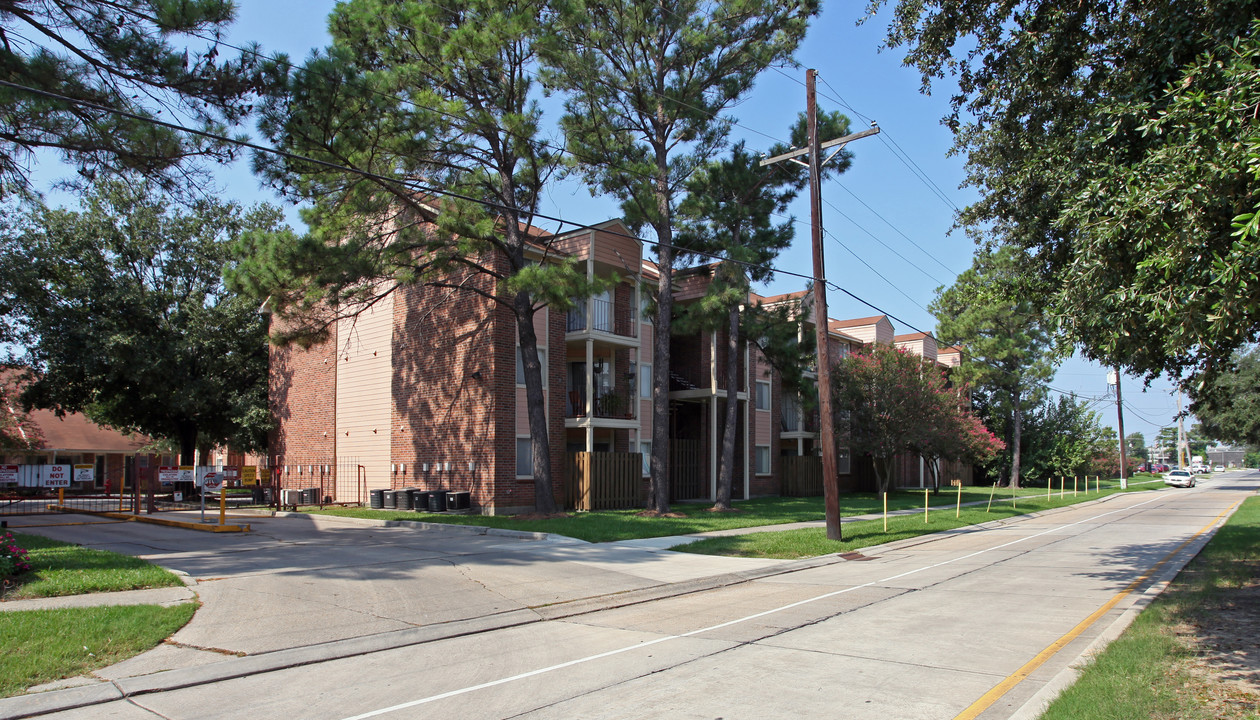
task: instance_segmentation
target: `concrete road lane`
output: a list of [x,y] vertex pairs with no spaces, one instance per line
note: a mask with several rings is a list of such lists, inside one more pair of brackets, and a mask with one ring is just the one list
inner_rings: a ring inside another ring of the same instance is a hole
[[179,718],[530,718],[847,718],[853,720],[1007,718],[1039,707],[1042,689],[1061,681],[1074,661],[1198,551],[1227,513],[1260,484],[1255,473],[1226,475],[1193,489],[1142,493],[870,550],[870,559],[797,569],[726,587],[376,652],[220,682],[146,694],[61,714],[56,717]]

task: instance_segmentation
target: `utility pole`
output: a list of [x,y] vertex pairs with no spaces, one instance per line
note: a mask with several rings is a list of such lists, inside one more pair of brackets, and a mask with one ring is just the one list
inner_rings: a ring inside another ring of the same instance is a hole
[[1119,448],[1119,459],[1120,485],[1121,489],[1127,489],[1127,475],[1126,471],[1127,443],[1124,431],[1121,386],[1120,370],[1117,365],[1113,372],[1116,395],[1116,404],[1118,416]]
[[[822,236],[821,193],[821,167],[841,151],[847,143],[879,132],[879,127],[820,143],[817,133],[816,84],[816,70],[808,69],[806,74],[808,147],[762,160],[759,165],[764,166],[786,160],[801,164],[797,157],[807,154],[810,179],[811,235],[813,254],[813,287],[817,350],[817,369],[820,400],[820,438],[827,538],[841,541],[842,535],[838,497],[839,492],[836,456],[836,441],[832,414],[828,317],[826,299],[826,285]],[[821,157],[821,151],[833,147],[837,148],[825,161]]]
[[1186,438],[1184,426],[1184,418],[1182,414],[1182,391],[1180,386],[1177,387],[1177,409],[1178,431],[1177,452],[1178,466],[1182,468],[1188,467],[1189,463],[1188,443]]

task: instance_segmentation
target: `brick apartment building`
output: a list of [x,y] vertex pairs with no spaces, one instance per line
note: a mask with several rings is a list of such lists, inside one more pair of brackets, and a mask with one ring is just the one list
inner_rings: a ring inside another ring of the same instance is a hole
[[[498,514],[532,511],[535,499],[524,384],[518,356],[515,321],[510,312],[479,294],[408,285],[397,289],[358,318],[340,321],[329,341],[308,348],[272,348],[269,400],[279,425],[271,440],[272,461],[285,487],[321,487],[323,495],[340,502],[362,502],[368,490],[410,487],[470,492],[475,511]],[[574,483],[571,453],[639,453],[644,477],[651,449],[652,323],[644,315],[645,285],[654,286],[658,277],[639,240],[616,219],[591,228],[547,239],[546,252],[575,259],[590,277],[617,278],[610,291],[582,301],[569,312],[546,308],[535,315],[557,498],[563,504]],[[814,455],[818,443],[816,414],[803,413],[799,398],[787,392],[755,346],[743,352],[737,388],[726,388],[721,332],[671,337],[670,417],[672,501],[712,500],[715,496],[721,418],[726,402],[739,402],[734,498],[783,493],[786,458]],[[828,322],[834,358],[872,342],[895,343],[937,360],[936,341],[925,335],[895,336],[887,316]],[[675,302],[686,305],[704,295],[708,274],[681,272],[675,279]],[[868,483],[868,472],[841,450],[842,487],[856,489]],[[812,313],[804,292],[750,300],[768,305],[791,304],[800,312]],[[901,484],[919,485],[923,474],[903,462]],[[948,351],[938,361],[949,365]]]

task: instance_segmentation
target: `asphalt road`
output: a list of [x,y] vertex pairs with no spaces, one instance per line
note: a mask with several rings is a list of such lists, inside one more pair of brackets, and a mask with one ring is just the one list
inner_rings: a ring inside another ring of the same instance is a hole
[[[462,549],[468,562],[451,562],[451,550],[409,548],[414,567],[441,559],[451,574],[407,577],[404,557],[370,571],[370,577],[354,577],[329,545],[295,546],[292,558],[277,552],[259,570],[282,603],[255,592],[256,606],[282,605],[291,597],[312,608],[323,601],[337,608],[320,637],[387,636],[393,622],[422,626],[426,618],[528,615],[528,620],[337,658],[155,692],[51,715],[62,718],[594,718],[823,718],[870,719],[1028,717],[1071,676],[1070,666],[1089,648],[1112,636],[1205,543],[1218,523],[1260,484],[1255,472],[1221,474],[1193,489],[1139,493],[1011,521],[870,549],[865,560],[816,563],[740,564],[668,569],[698,561],[670,552],[616,565],[614,548],[570,547],[486,538]],[[704,571],[741,572],[757,578],[635,603],[593,602],[588,613],[546,598],[581,597],[576,586],[586,583],[626,595]],[[487,606],[451,607],[440,586],[480,562],[483,593],[467,587],[466,598],[496,598]],[[384,610],[379,627],[359,612],[360,627],[344,627],[341,618],[359,603]],[[340,592],[333,598],[315,570],[300,569],[323,552]],[[250,640],[233,636],[216,645],[211,623],[198,627],[199,639],[224,650]],[[425,601],[407,605],[412,616],[389,610],[409,588]],[[263,622],[301,622],[293,614],[275,610],[260,615]],[[213,558],[194,552],[183,559],[213,565]],[[575,587],[547,589],[550,576]],[[270,652],[265,643],[252,651],[257,659]],[[291,584],[310,580],[309,593]]]

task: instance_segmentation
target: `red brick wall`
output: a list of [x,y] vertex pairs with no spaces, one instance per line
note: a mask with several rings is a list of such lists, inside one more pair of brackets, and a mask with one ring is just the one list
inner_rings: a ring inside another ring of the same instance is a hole
[[269,407],[279,426],[271,433],[269,443],[270,453],[274,456],[331,457],[334,451],[336,350],[335,341],[328,341],[305,349],[295,346],[284,348],[270,347]]
[[[399,289],[394,308],[392,395],[390,452],[392,465],[404,464],[405,472],[393,472],[390,486],[472,491],[480,503],[493,492],[500,428],[499,413],[504,403],[496,393],[496,388],[510,396],[514,387],[514,348],[509,348],[506,360],[495,351],[497,326],[501,324],[492,302],[468,289],[455,291],[424,286],[412,286]],[[485,279],[477,278],[466,285],[487,286]]]

